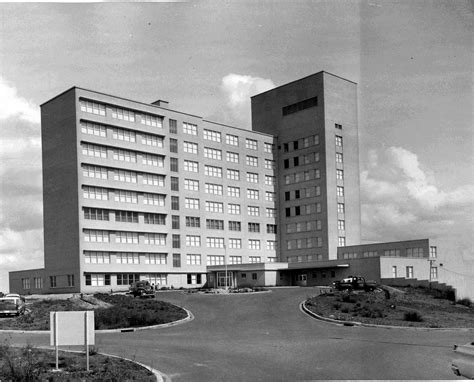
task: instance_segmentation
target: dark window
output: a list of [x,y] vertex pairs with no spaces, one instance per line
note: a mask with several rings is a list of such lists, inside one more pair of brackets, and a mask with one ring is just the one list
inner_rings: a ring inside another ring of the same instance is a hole
[[125,211],[115,211],[115,221],[118,222],[123,222],[138,223],[138,214],[137,212]]
[[165,214],[161,214],[145,213],[144,216],[144,220],[145,224],[150,224],[165,225],[166,223],[166,216]]
[[335,124],[335,128],[340,129],[342,129],[342,125],[340,124]]
[[241,231],[241,222],[237,221],[229,221],[229,230],[232,231]]
[[170,133],[177,134],[177,121],[173,119],[169,119],[169,129]]
[[289,168],[289,159],[285,159],[284,162],[284,167],[285,169]]
[[186,226],[189,227],[195,227],[199,228],[200,226],[200,218],[198,217],[191,217],[187,216],[186,219]]
[[179,254],[173,254],[173,267],[177,268],[181,267],[181,255]]
[[252,273],[252,280],[257,280],[257,273]]
[[300,206],[296,206],[295,209],[295,216],[299,216],[300,214]]
[[180,209],[179,204],[179,197],[175,196],[171,196],[171,209],[174,210],[178,210]]
[[172,229],[180,229],[180,217],[175,215],[173,215],[172,218]]
[[223,220],[207,219],[206,222],[206,228],[209,229],[224,230],[224,222]]
[[246,273],[242,273],[241,276],[242,279],[246,279]]
[[283,145],[284,149],[284,152],[288,152],[289,150],[289,144],[288,143],[284,143],[284,147]]
[[293,144],[293,148],[294,150],[298,150],[298,141],[294,141]]
[[104,277],[104,285],[111,285],[111,279],[110,274],[105,274]]
[[295,190],[295,199],[299,199],[300,197],[300,190]]
[[170,157],[170,171],[177,172],[178,172],[178,158],[176,158]]
[[170,138],[170,152],[175,153],[179,152],[178,151],[178,143],[177,139]]
[[175,248],[180,248],[180,235],[177,235],[173,234],[172,237],[172,247]]
[[260,224],[258,223],[248,223],[248,231],[250,232],[254,232],[259,233],[260,231]]
[[293,160],[295,168],[297,166],[299,166],[299,157],[294,157]]
[[272,233],[276,234],[277,232],[277,225],[271,224],[267,224],[267,233]]
[[290,208],[286,208],[285,210],[286,214],[286,217],[290,217],[291,215],[291,209]]
[[285,116],[306,109],[317,106],[317,97],[313,97],[297,103],[286,106],[282,108],[282,115]]
[[290,191],[286,191],[285,194],[285,199],[286,201],[290,200]]
[[335,271],[331,271],[331,277],[334,278],[336,277],[336,272]]
[[174,191],[179,191],[179,178],[175,177],[171,177],[171,190]]

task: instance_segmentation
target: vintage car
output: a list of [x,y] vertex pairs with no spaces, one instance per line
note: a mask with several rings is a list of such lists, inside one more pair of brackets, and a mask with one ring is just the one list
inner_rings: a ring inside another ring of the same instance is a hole
[[17,316],[21,315],[25,313],[25,299],[18,295],[8,295],[5,297],[0,298],[0,316],[4,316],[9,315]]
[[134,297],[149,297],[154,298],[155,296],[154,288],[152,287],[148,281],[144,280],[140,281],[138,281],[131,284],[129,293],[130,292]]

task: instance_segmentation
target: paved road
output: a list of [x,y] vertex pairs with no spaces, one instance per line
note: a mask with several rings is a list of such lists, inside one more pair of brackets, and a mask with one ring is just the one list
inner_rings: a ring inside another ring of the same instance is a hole
[[[175,292],[159,293],[158,298],[186,307],[193,312],[195,319],[188,323],[174,327],[130,333],[98,334],[95,339],[100,351],[128,357],[149,365],[165,373],[174,381],[282,381],[334,379],[456,379],[449,368],[453,344],[474,340],[474,329],[468,332],[444,331],[428,331],[338,326],[316,320],[299,311],[299,303],[315,291],[311,288],[274,289],[271,293],[248,295],[200,295]],[[47,344],[49,338],[46,334],[34,335],[29,334],[29,342]],[[23,343],[26,337],[16,334],[10,337],[13,343]]]

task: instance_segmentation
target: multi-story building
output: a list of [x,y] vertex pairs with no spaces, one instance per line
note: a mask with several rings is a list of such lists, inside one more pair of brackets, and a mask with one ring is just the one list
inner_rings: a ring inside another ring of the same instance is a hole
[[[176,287],[239,285],[245,284],[304,285],[324,284],[362,263],[379,271],[378,279],[383,278],[380,270],[391,266],[373,262],[387,255],[363,257],[358,263],[345,255],[360,243],[359,158],[356,84],[324,71],[252,97],[252,130],[232,127],[208,121],[200,117],[172,110],[164,100],[146,104],[74,87],[41,105],[42,125],[45,269],[10,272],[10,290],[22,292],[82,292],[125,289],[135,280],[146,279],[157,286]],[[319,270],[330,275],[309,280]],[[404,251],[404,260],[421,260]]]

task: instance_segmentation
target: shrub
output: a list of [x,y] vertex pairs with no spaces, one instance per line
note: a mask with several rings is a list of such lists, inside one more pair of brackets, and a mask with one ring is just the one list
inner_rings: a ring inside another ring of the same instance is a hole
[[469,307],[471,307],[472,303],[470,299],[468,298],[464,298],[459,300],[455,303]]
[[338,310],[341,306],[341,304],[339,303],[333,303],[332,307],[336,310]]
[[341,312],[344,313],[349,313],[349,309],[346,307],[345,307],[341,309]]
[[404,315],[404,319],[405,321],[416,322],[422,322],[423,320],[423,319],[420,313],[416,311],[412,311],[410,312],[405,312]]
[[342,301],[348,303],[356,303],[356,300],[354,296],[349,294],[344,294],[342,297]]

